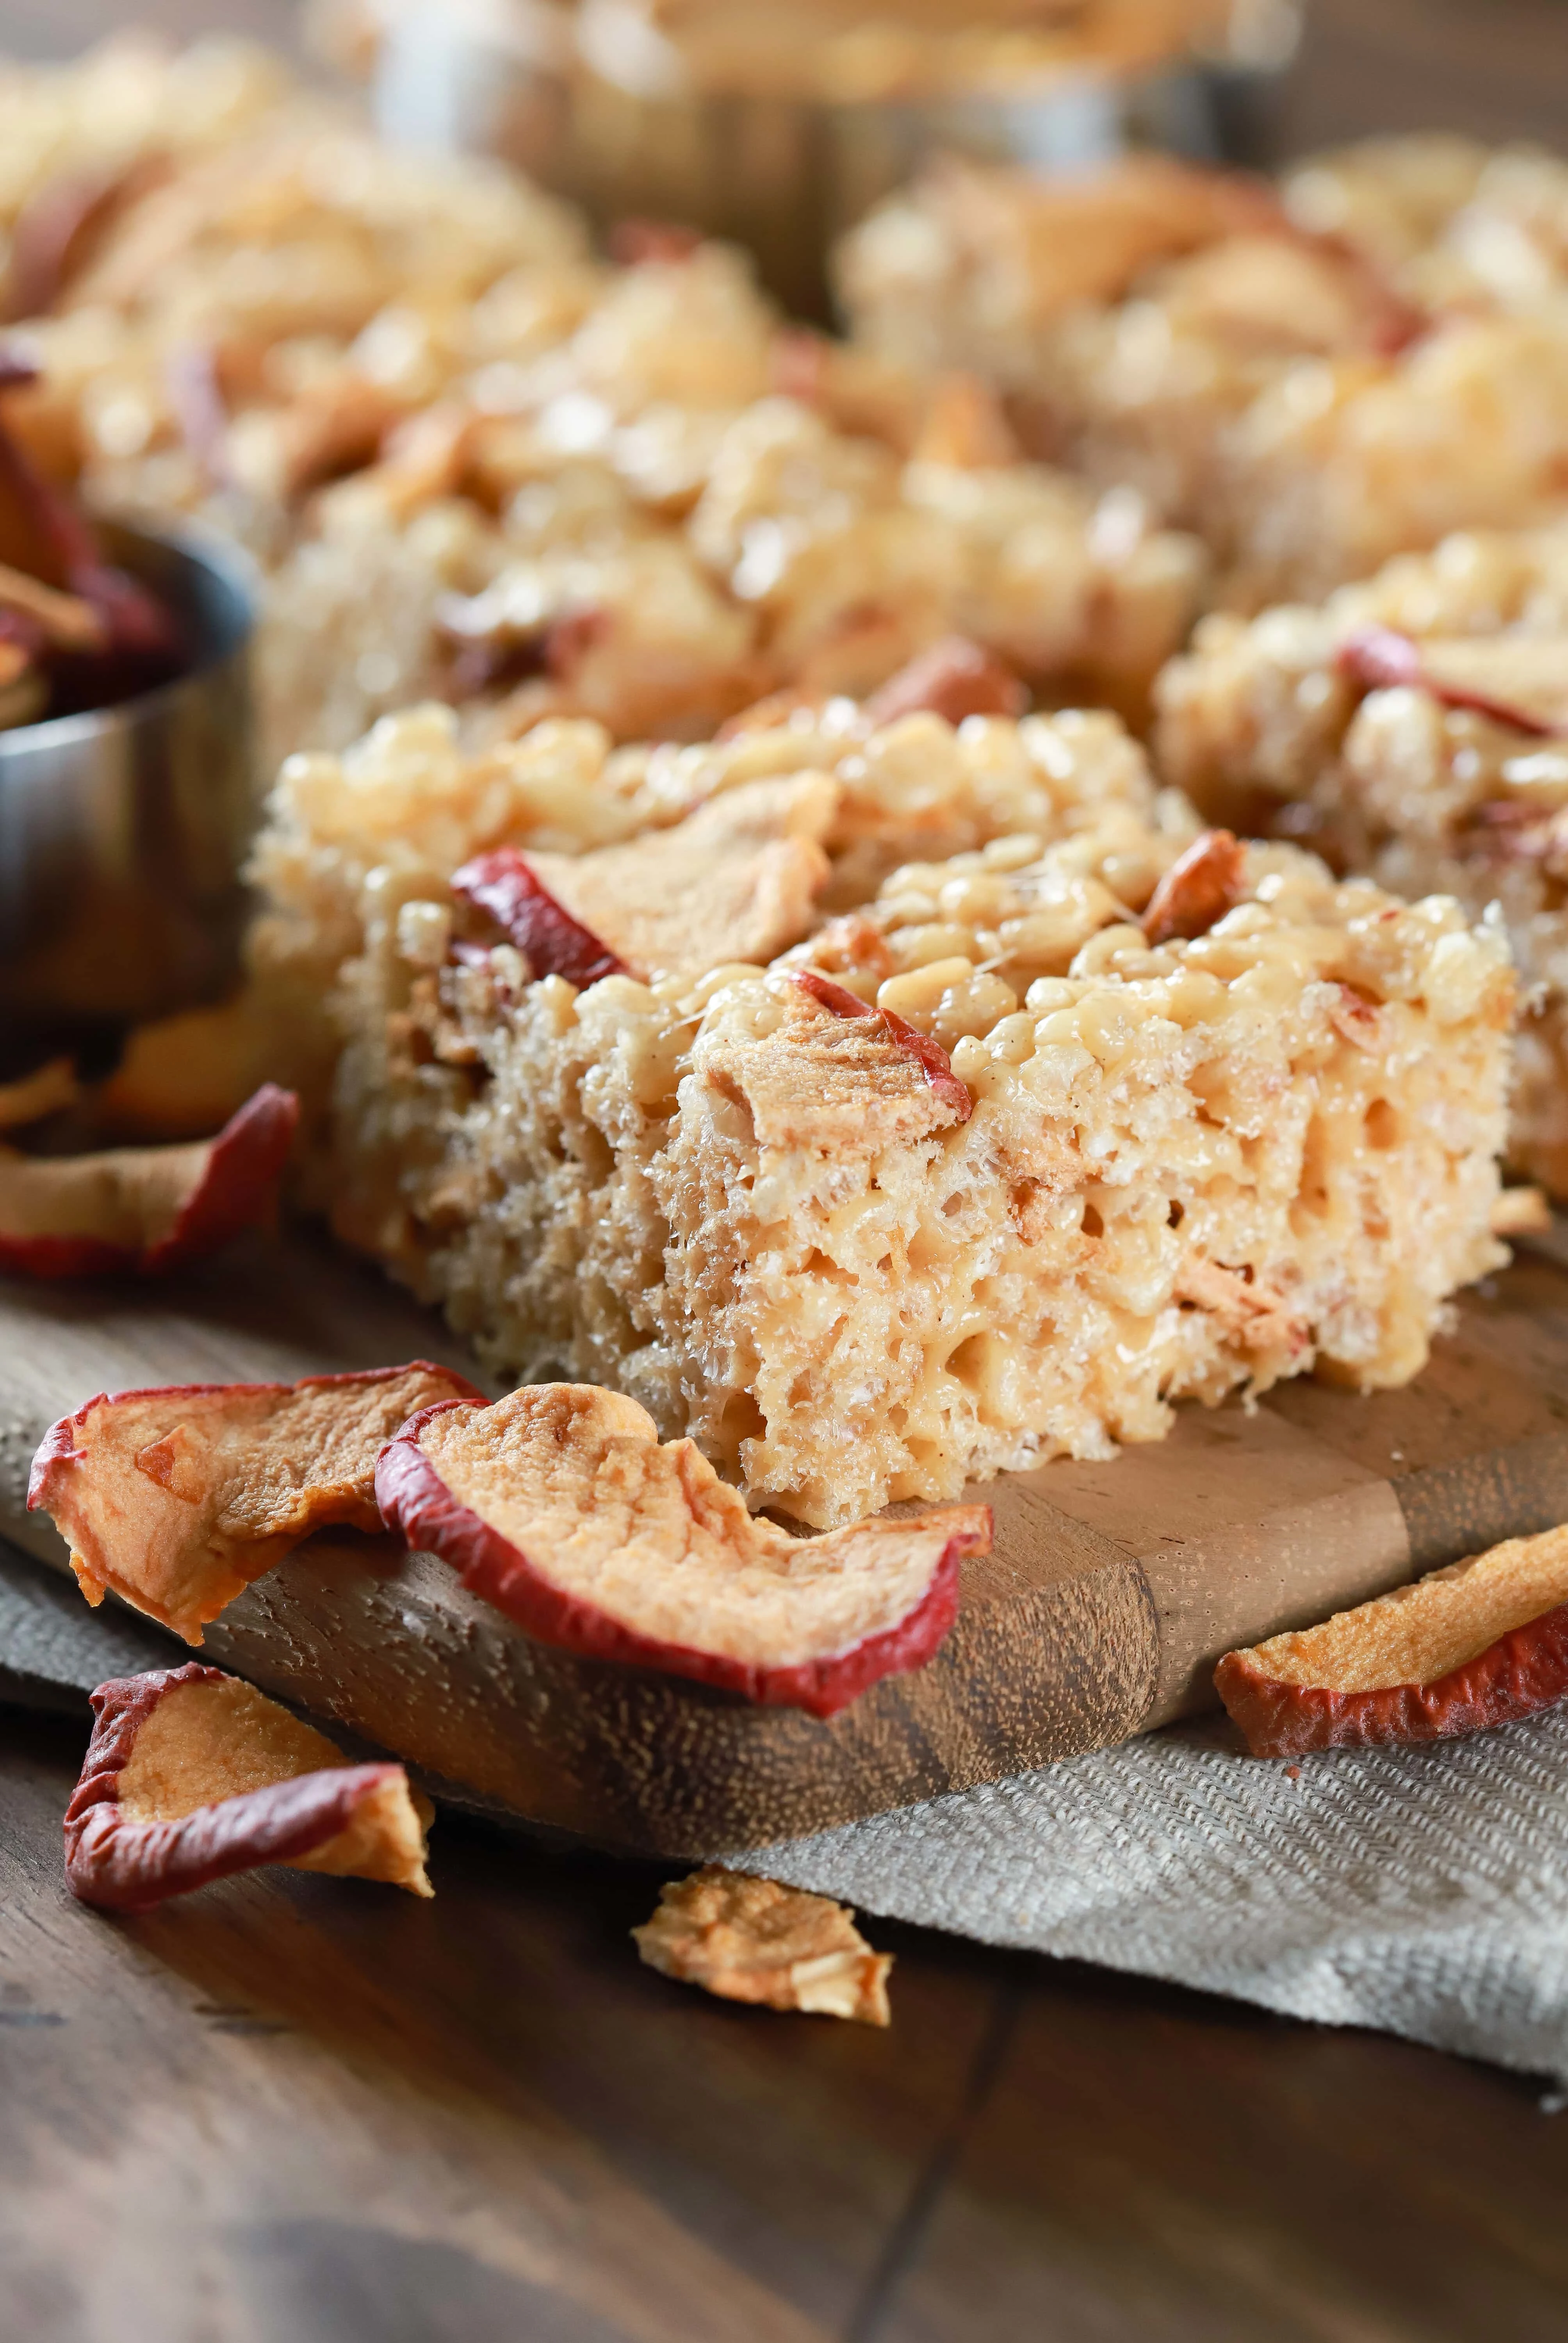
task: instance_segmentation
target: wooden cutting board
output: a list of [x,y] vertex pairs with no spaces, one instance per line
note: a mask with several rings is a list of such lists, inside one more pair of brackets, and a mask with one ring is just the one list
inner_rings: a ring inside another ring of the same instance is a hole
[[[993,1554],[966,1567],[960,1618],[945,1648],[924,1672],[886,1681],[829,1722],[538,1645],[460,1587],[438,1559],[337,1532],[307,1541],[206,1631],[209,1657],[402,1757],[460,1795],[623,1849],[688,1857],[759,1845],[1102,1746],[1213,1704],[1211,1669],[1224,1649],[1316,1618],[1498,1540],[1568,1520],[1568,1248],[1548,1238],[1467,1297],[1426,1373],[1409,1390],[1366,1398],[1311,1383],[1284,1385],[1256,1410],[1183,1408],[1171,1438],[1105,1464],[1056,1463],[975,1490],[997,1513]],[[322,1241],[259,1238],[176,1284],[65,1287],[0,1281],[0,1529],[57,1565],[65,1550],[46,1518],[24,1511],[27,1463],[45,1426],[97,1391],[171,1382],[284,1377],[429,1356],[475,1369],[437,1318]]]

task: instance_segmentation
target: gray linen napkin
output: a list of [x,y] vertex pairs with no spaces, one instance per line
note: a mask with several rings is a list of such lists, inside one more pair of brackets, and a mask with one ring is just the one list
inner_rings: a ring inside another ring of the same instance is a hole
[[[1082,1959],[1231,1995],[1321,2023],[1365,2025],[1568,2082],[1568,1706],[1473,1740],[1416,1749],[1337,1753],[1302,1760],[1298,1773],[1241,1755],[1224,1721],[1171,1729],[1115,1749],[728,1860],[881,1914],[996,1943]],[[119,1608],[89,1613],[74,1588],[0,1540],[0,1698],[85,1709],[85,1692],[107,1676],[179,1662],[185,1647]]]
[[1120,1747],[732,1859],[734,1864],[900,1919],[1218,1991],[1319,2023],[1366,2026],[1553,2078],[1568,2088],[1568,1705],[1537,1718],[1467,1740],[1412,1748],[1333,1752],[1301,1759],[1298,1770],[1245,1756],[1224,1720],[1173,1728]]

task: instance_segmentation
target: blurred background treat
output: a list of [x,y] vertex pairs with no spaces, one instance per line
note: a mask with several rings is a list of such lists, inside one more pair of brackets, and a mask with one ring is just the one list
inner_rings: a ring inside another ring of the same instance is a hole
[[826,256],[835,238],[936,150],[1044,169],[1086,165],[1147,144],[1207,158],[1257,153],[1263,139],[1262,106],[1297,44],[1299,0],[990,0],[968,9],[945,0],[783,0],[739,8],[719,0],[317,0],[307,24],[317,52],[371,84],[378,122],[396,139],[499,152],[581,204],[598,225],[645,215],[733,239],[751,248],[766,287],[799,316],[824,317],[829,300]]

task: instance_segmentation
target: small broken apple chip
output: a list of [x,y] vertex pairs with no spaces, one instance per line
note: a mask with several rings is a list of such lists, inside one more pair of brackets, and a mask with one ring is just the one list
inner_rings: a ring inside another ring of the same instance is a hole
[[1308,1629],[1225,1654],[1215,1670],[1215,1687],[1257,1756],[1283,1756],[1335,1746],[1465,1735],[1529,1715],[1568,1695],[1568,1526],[1498,1545]]
[[333,1523],[374,1532],[382,1526],[373,1490],[379,1448],[407,1418],[437,1400],[480,1398],[466,1378],[421,1360],[407,1365],[278,1383],[175,1386],[97,1396],[49,1430],[33,1459],[27,1507],[48,1513],[71,1549],[71,1564],[89,1601],[96,1604],[107,1588],[196,1644],[204,1624],[312,1531]]
[[397,1763],[351,1764],[332,1742],[249,1684],[195,1663],[103,1684],[91,1695],[96,1722],[65,1822],[65,1882],[79,1901],[106,1909],[136,1913],[227,1875],[269,1864],[388,1882],[426,1898],[432,1893],[425,1867],[425,1835],[434,1812]]
[[468,1587],[538,1639],[590,1657],[636,1664],[827,1718],[883,1676],[924,1665],[944,1639],[956,1616],[960,1559],[989,1550],[992,1521],[989,1506],[952,1506],[904,1520],[876,1518],[823,1535],[800,1539],[752,1514],[689,1439],[660,1445],[652,1418],[631,1398],[593,1386],[558,1383],[522,1388],[491,1405],[449,1401],[416,1415],[382,1451],[375,1490],[384,1518],[413,1545],[443,1556]]
[[1245,881],[1245,851],[1239,840],[1228,830],[1213,830],[1203,832],[1172,864],[1157,885],[1143,914],[1142,926],[1148,942],[1156,947],[1176,940],[1192,940],[1203,935],[1242,898]]
[[959,1122],[967,1121],[973,1111],[973,1100],[966,1084],[953,1073],[949,1054],[932,1037],[921,1033],[897,1012],[868,1004],[850,990],[812,969],[796,971],[791,980],[817,1007],[839,1018],[879,1021],[892,1048],[919,1066],[930,1088],[952,1111]]
[[124,1149],[73,1157],[31,1156],[0,1146],[0,1269],[49,1279],[133,1271],[156,1274],[220,1248],[244,1229],[264,1219],[273,1204],[299,1116],[297,1096],[269,1083],[257,1090],[215,1139],[189,1145]]
[[697,1985],[719,1997],[886,2026],[890,2021],[886,1983],[893,1956],[875,1953],[858,1932],[852,1911],[825,1897],[756,1876],[709,1866],[665,1885],[653,1918],[631,1932],[643,1962],[678,1981]]
[[1527,634],[1416,639],[1389,628],[1372,625],[1355,629],[1339,647],[1336,661],[1342,674],[1368,689],[1404,687],[1419,689],[1446,707],[1473,711],[1528,734],[1543,738],[1568,733],[1568,637]]

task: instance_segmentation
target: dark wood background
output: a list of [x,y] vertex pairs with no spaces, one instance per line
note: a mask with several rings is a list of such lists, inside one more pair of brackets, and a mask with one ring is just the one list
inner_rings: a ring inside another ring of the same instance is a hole
[[[296,1875],[231,1883],[136,1923],[110,1923],[71,1906],[60,1883],[59,1818],[80,1760],[85,1725],[0,1710],[0,2334],[27,2343],[1568,2343],[1568,2119],[1542,2113],[1539,2085],[1374,2036],[1302,2026],[1221,2001],[875,1923],[870,1935],[899,1956],[890,2034],[719,2006],[638,1967],[625,1932],[652,1906],[659,1873],[526,1848],[443,1817],[431,1906]],[[1279,117],[1283,152],[1373,129],[1444,124],[1493,136],[1568,136],[1568,6],[1556,0],[1321,0]],[[110,0],[4,0],[0,45],[37,54],[68,51],[134,13]],[[181,34],[219,22],[284,37],[293,13],[276,0],[165,0],[138,13]]]

